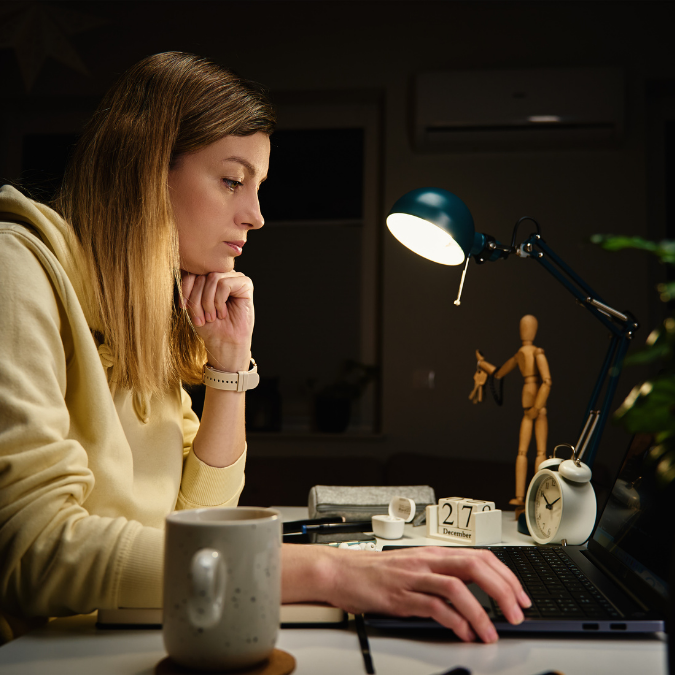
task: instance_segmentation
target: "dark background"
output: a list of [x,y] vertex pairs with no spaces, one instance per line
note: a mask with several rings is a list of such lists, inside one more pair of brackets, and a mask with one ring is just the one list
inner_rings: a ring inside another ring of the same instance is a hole
[[[366,261],[376,279],[373,318],[375,348],[368,359],[380,367],[379,381],[368,390],[372,407],[355,433],[327,435],[291,432],[249,434],[249,496],[258,503],[303,502],[306,487],[316,482],[425,482],[455,493],[471,478],[471,497],[491,499],[498,483],[510,492],[512,476],[485,462],[503,462],[510,472],[515,456],[520,418],[520,376],[515,372],[505,382],[505,406],[469,403],[476,346],[498,365],[518,350],[518,321],[524,313],[536,314],[541,327],[535,343],[546,350],[554,383],[549,403],[550,443],[573,442],[608,342],[605,331],[546,273],[522,260],[470,268],[461,308],[453,305],[461,271],[433,264],[410,253],[384,231],[384,216],[397,198],[410,189],[434,184],[457,193],[471,209],[478,229],[506,241],[518,216],[537,217],[547,242],[614,307],[631,310],[643,326],[635,342],[642,343],[663,313],[654,287],[666,272],[639,253],[608,254],[587,243],[596,231],[660,238],[673,233],[673,126],[675,118],[675,48],[671,30],[672,2],[404,2],[300,2],[280,0],[273,2],[52,2],[42,5],[61,12],[57,22],[72,52],[60,50],[62,61],[47,54],[28,92],[13,48],[0,48],[0,177],[30,186],[56,175],[77,131],[116,76],[143,56],[162,51],[183,50],[209,56],[269,88],[273,100],[292,105],[314,100],[354,103],[365,99],[378,110],[378,161],[367,168],[347,164],[349,176],[334,176],[330,138],[311,143],[323,162],[292,168],[282,160],[284,144],[293,142],[289,131],[272,151],[271,172],[278,149],[279,192],[270,191],[269,220],[295,218],[305,209],[316,209],[316,176],[323,176],[346,197],[332,213],[348,219],[357,211],[361,180],[376,179],[377,247]],[[410,144],[411,81],[416,73],[440,70],[579,67],[606,66],[622,68],[626,84],[626,134],[617,148],[601,149],[419,153]],[[266,278],[266,264],[256,266],[257,311],[268,305],[276,323],[257,322],[268,350],[274,333],[284,332],[301,348],[307,332],[283,321],[285,300],[308,295],[335,267],[322,261],[323,250],[302,246],[283,260],[307,283],[285,287],[283,277]],[[31,41],[10,19],[35,3],[0,2],[4,45]],[[322,333],[311,339],[331,345],[331,319],[352,309],[339,306],[340,295],[333,303],[311,301]],[[628,440],[620,429],[609,428],[598,461],[611,474]],[[646,373],[626,368],[615,405]],[[270,358],[260,361],[260,373],[278,376],[282,368]],[[342,266],[343,275],[353,283],[358,257]],[[293,497],[274,492],[274,483],[294,483]],[[359,288],[348,288],[342,297],[347,305],[359,296]],[[435,373],[434,388],[419,386],[428,370]],[[254,473],[270,479],[256,484]]]

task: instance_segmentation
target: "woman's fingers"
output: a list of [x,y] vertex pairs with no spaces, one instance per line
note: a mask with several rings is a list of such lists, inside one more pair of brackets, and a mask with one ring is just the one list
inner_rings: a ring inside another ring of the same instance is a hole
[[253,288],[251,280],[242,275],[235,278],[229,277],[219,279],[215,292],[214,302],[217,318],[223,319],[227,317],[229,309],[228,301],[234,298],[242,300],[247,300],[252,301],[252,294]]
[[222,283],[218,283],[215,290],[214,299],[214,305],[217,318],[222,319],[226,318],[228,313],[227,302],[231,294],[232,289],[228,283],[226,283],[222,279]]
[[205,321],[210,323],[217,318],[223,318],[221,317],[217,317],[215,303],[214,303],[216,291],[219,284],[219,279],[217,275],[213,274],[209,274],[204,277],[205,281],[204,288],[201,298],[201,304],[204,315]]
[[523,589],[518,579],[514,573],[491,552],[483,549],[476,551],[490,566],[512,589],[518,603],[522,607],[529,608],[532,604],[530,599]]
[[[465,615],[448,604],[443,598],[436,595],[415,592],[404,595],[403,601],[406,607],[406,614],[431,618],[452,631],[463,641],[470,642],[476,640],[476,635]],[[479,634],[484,641],[493,642],[498,638],[487,615],[484,615],[489,627],[494,633],[494,639],[485,639],[492,636],[488,628]]]
[[[474,582],[496,600],[508,621],[514,624],[520,624],[524,618],[521,606],[530,606],[529,601],[516,577],[490,551],[460,548],[426,547],[408,552],[399,551],[381,555],[392,555],[391,563],[414,574],[407,578],[412,580],[407,586],[408,590],[446,599],[452,603],[455,610],[466,619],[482,640],[490,642],[496,640],[496,634],[487,614],[478,601],[468,589],[465,584]],[[444,622],[452,618],[447,612],[438,610]]]
[[531,600],[524,590],[515,574],[502,562],[493,554],[488,550],[489,556],[486,556],[486,560],[495,570],[511,587],[521,607],[529,608],[532,604]]
[[431,567],[433,571],[442,575],[453,575],[466,582],[475,582],[492,597],[497,601],[507,620],[514,625],[522,622],[524,618],[518,597],[520,583],[516,582],[516,586],[512,585],[511,580],[502,575],[491,559],[496,557],[489,551],[477,550],[463,550],[459,549],[453,557],[446,556],[438,557]]
[[183,308],[187,307],[187,301],[189,298],[196,279],[196,275],[183,271],[181,271],[181,280],[182,304]]
[[194,325],[199,327],[205,325],[205,318],[202,306],[202,296],[205,284],[205,276],[196,276],[190,295],[187,299],[187,307],[191,318]]
[[[511,585],[511,581],[500,574],[492,559],[499,562],[489,551],[455,549],[451,551],[443,549],[429,550],[430,556],[428,563],[429,573],[417,576],[410,590],[432,597],[444,599],[450,602],[456,614],[460,615],[484,642],[495,642],[498,638],[496,631],[485,610],[468,588],[465,582],[475,582],[498,602],[506,618],[512,623],[521,623],[524,617],[518,603],[516,593],[518,589]],[[454,631],[463,639],[466,629],[459,624],[453,613],[448,612],[436,603],[430,603],[434,613],[428,615]]]
[[332,589],[341,589],[335,598],[328,595],[329,601],[351,612],[374,611],[403,616],[416,615],[430,617],[454,631],[463,639],[473,639],[473,632],[486,642],[494,642],[498,636],[486,611],[466,585],[474,582],[498,602],[507,620],[518,625],[524,618],[520,604],[529,605],[518,580],[490,551],[456,547],[421,547],[388,552],[353,554],[351,558],[342,557],[330,576]]
[[[469,626],[485,642],[495,642],[498,638],[496,631],[485,610],[463,581],[453,576],[447,576],[435,574],[427,574],[418,580],[415,589],[425,594],[429,597],[434,596],[441,600],[440,606],[436,603],[431,604],[434,612],[431,616],[440,623],[452,629],[464,640],[464,634]],[[456,613],[466,622],[466,627],[462,626],[455,617]],[[449,613],[444,609],[448,607],[447,600],[451,603],[454,613]],[[447,625],[447,621],[452,621],[451,625]],[[455,628],[460,625],[460,632]]]
[[228,313],[228,301],[233,297],[252,300],[252,285],[249,279],[243,274],[239,272],[232,272],[224,274],[216,273],[211,273],[207,275],[194,275],[183,271],[182,276],[182,291],[185,302],[194,324],[200,326],[213,321],[226,318]]

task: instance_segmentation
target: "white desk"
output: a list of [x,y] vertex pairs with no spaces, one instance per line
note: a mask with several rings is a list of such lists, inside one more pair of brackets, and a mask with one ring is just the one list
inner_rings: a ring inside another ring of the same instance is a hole
[[[634,639],[623,636],[601,639],[591,638],[539,638],[503,637],[498,643],[491,645],[461,643],[449,633],[443,638],[402,638],[370,633],[370,644],[377,675],[434,675],[458,665],[469,668],[474,675],[538,675],[554,669],[568,675],[602,674],[623,675],[666,675],[666,647],[663,635]],[[55,620],[43,628],[0,648],[0,675],[152,675],[156,664],[166,656],[160,630],[96,630],[94,615]],[[295,655],[297,662],[296,675],[359,675],[365,672],[356,634],[352,626],[347,629],[282,629],[277,646]],[[517,533],[512,514],[505,514],[503,543],[531,543],[530,538]],[[408,544],[436,544],[440,543],[420,535],[425,529],[408,527],[404,539],[391,543]],[[287,520],[304,517],[306,509],[282,509]]]

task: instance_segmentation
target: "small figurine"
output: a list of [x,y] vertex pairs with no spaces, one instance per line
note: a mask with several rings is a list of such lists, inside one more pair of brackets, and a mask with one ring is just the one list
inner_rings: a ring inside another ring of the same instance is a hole
[[482,388],[488,375],[494,375],[494,380],[499,380],[518,367],[524,379],[522,394],[523,419],[521,423],[515,471],[515,498],[509,502],[519,507],[524,505],[527,473],[527,454],[534,430],[536,446],[535,473],[546,456],[546,447],[548,432],[548,425],[546,404],[552,384],[548,362],[543,349],[536,347],[533,343],[538,327],[537,319],[531,315],[526,315],[520,319],[520,335],[522,346],[517,353],[498,369],[486,361],[480,351],[476,350],[477,364],[477,371],[474,377],[475,386],[470,396],[474,403],[482,401]]

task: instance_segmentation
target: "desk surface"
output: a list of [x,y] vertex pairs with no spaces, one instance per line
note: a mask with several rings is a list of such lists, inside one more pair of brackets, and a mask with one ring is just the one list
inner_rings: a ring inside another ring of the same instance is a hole
[[[541,638],[503,637],[498,643],[491,645],[461,643],[448,632],[441,637],[400,638],[384,633],[369,633],[370,644],[377,675],[434,675],[458,665],[469,668],[474,675],[536,675],[553,670],[569,675],[582,675],[595,673],[666,675],[666,646],[663,636],[632,638],[622,636],[599,639],[584,636],[580,638],[550,637]],[[166,656],[160,630],[99,630],[94,627],[95,615],[54,620],[44,628],[0,648],[0,675],[152,675],[156,664]],[[297,661],[296,675],[351,675],[365,672],[356,634],[350,623],[349,629],[284,629],[280,631],[278,647],[292,653]],[[504,514],[504,543],[531,544],[531,539],[517,533],[512,514]],[[401,544],[438,544],[438,540],[429,540],[422,536],[423,529],[409,527]],[[284,517],[290,520],[306,515],[306,509],[283,508]]]

